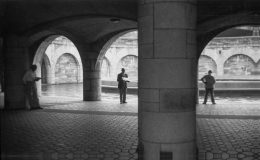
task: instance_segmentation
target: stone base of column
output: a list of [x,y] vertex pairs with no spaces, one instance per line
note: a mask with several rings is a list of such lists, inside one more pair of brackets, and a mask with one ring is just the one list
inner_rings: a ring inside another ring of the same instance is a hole
[[100,73],[98,72],[89,72],[85,74],[85,78],[83,84],[83,100],[86,101],[100,101],[101,99],[101,84]]
[[101,101],[101,95],[86,95],[85,97],[84,95],[83,101]]

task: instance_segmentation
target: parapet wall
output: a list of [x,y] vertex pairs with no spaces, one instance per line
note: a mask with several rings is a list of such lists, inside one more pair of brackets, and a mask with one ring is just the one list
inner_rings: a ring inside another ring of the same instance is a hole
[[[234,92],[249,92],[247,91],[254,92],[259,92],[260,95],[260,80],[253,80],[235,81],[220,81],[222,80],[218,81],[217,82],[215,86],[215,91],[218,92],[225,92],[229,91]],[[108,92],[117,93],[118,91],[117,86],[117,82],[115,81],[102,81],[102,92]],[[128,93],[131,94],[136,94],[138,93],[137,82],[130,82],[128,85]],[[198,86],[199,90],[203,92],[204,88],[204,84],[202,82],[198,81]]]

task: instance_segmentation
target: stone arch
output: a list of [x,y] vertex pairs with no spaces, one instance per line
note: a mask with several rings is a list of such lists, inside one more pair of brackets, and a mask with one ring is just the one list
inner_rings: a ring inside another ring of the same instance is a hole
[[209,56],[205,55],[201,55],[199,59],[198,70],[198,76],[201,77],[206,74],[207,74],[208,70],[212,70],[212,72],[216,74],[217,72],[217,64],[214,59]]
[[[99,55],[98,60],[102,62],[103,57],[105,57],[109,60],[111,65],[110,68],[110,78],[106,80],[113,81],[115,81],[115,78],[119,72],[121,72],[120,66],[118,66],[119,62],[120,62],[121,58],[127,55],[132,54],[136,56],[138,55],[137,46],[134,50],[127,48],[121,46],[128,45],[124,43],[122,44],[119,42],[122,45],[116,46],[115,43],[122,37],[130,33],[137,34],[137,31],[133,29],[132,30],[122,31],[115,34],[107,39],[106,43],[102,43],[105,45],[103,45]],[[137,41],[132,44],[137,45]],[[133,40],[134,42],[134,39]],[[121,54],[118,54],[119,53]]]
[[74,55],[73,55],[69,53],[64,53],[58,58],[56,63],[55,64],[55,84],[66,83],[79,83],[79,63]]
[[125,68],[126,72],[127,73],[130,80],[131,81],[137,81],[138,79],[138,57],[135,55],[128,55],[123,57],[122,57],[119,62],[117,66],[119,66],[116,68]]
[[234,14],[227,16],[222,17],[217,19],[215,19],[201,23],[198,26],[198,38],[197,36],[198,42],[198,57],[197,55],[198,59],[206,45],[215,37],[220,33],[228,29],[239,26],[252,25],[259,25],[260,23],[260,15],[254,14],[247,12],[249,13],[242,13]]
[[249,75],[253,72],[255,67],[255,63],[254,63],[253,59],[246,55],[242,54],[237,54],[228,58],[224,63],[224,75],[227,76],[241,76],[241,77]]
[[128,33],[132,32],[137,31],[136,29],[132,29],[130,30],[125,30],[115,34],[110,37],[102,47],[102,49],[100,51],[98,58],[98,60],[102,60],[108,50],[113,43],[120,37]]
[[[30,34],[29,42],[28,42],[31,46],[35,46],[36,44],[36,50],[34,54],[33,61],[32,63],[38,66],[36,67],[38,68],[36,72],[37,76],[41,77],[41,68],[42,60],[44,59],[44,55],[49,45],[58,37],[65,35],[64,37],[65,37],[70,40],[73,44],[76,44],[73,42],[76,41],[77,42],[75,37],[71,36],[69,33],[58,30],[43,30],[43,31],[32,34]],[[50,78],[49,80],[50,84],[53,84],[54,82],[54,75],[52,72],[49,77]],[[37,83],[37,90],[39,95],[41,95],[41,83]],[[51,66],[55,66],[50,62],[52,61],[49,61]],[[76,48],[77,48],[76,45],[74,45]],[[80,57],[82,56],[80,55],[79,55]],[[72,38],[73,40],[70,39]]]

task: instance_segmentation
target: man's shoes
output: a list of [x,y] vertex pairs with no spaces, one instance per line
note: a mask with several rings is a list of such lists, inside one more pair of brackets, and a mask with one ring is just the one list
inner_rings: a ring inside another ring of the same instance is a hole
[[216,104],[214,101],[212,104]]
[[127,103],[125,100],[123,103]]
[[120,104],[123,104],[123,102],[120,102]]
[[203,103],[201,104],[205,104],[207,103]]

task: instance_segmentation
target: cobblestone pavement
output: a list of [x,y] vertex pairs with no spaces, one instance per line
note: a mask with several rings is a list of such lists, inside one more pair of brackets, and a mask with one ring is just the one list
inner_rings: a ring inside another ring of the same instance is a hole
[[[130,159],[137,159],[137,155],[136,150],[138,141],[137,136],[137,100],[129,100],[127,104],[121,105],[111,98],[106,101],[96,102],[83,102],[77,99],[72,99],[61,97],[46,97],[40,100],[45,108],[43,110],[23,111],[1,111],[1,159],[18,159],[53,160],[57,159],[66,160],[72,159],[79,160],[87,159],[92,160],[97,160],[114,159],[119,160]],[[260,160],[260,105],[197,105],[197,134],[199,153],[199,160]]]
[[199,160],[221,160],[219,159],[228,160],[260,160],[260,120],[247,119],[240,120],[242,119],[217,119],[201,118],[197,118],[197,132],[198,138],[199,156]]
[[17,111],[1,112],[1,159],[15,158],[20,159],[34,159],[45,160],[53,159],[70,160],[68,159],[79,160],[87,159],[91,160],[102,159],[106,160],[117,159],[137,159],[137,155],[136,151],[137,145],[137,116],[100,115],[86,114],[65,113],[42,111],[38,111]]

